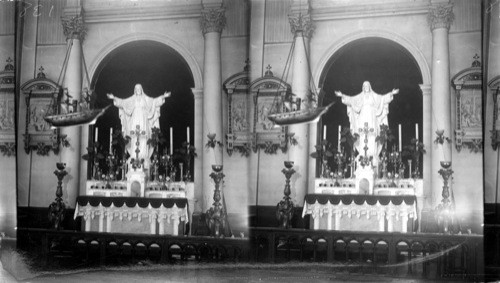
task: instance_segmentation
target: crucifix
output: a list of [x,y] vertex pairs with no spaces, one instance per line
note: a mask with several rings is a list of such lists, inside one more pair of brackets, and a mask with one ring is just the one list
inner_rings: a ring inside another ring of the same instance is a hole
[[132,168],[135,170],[142,167],[143,163],[144,163],[144,159],[139,159],[139,154],[140,150],[139,147],[140,143],[140,139],[141,135],[145,135],[146,133],[143,129],[142,132],[139,125],[137,125],[135,131],[131,131],[131,135],[133,135],[137,136],[137,140],[135,144],[136,146],[136,151],[135,149],[136,157],[131,159]]
[[364,167],[368,165],[372,162],[373,156],[368,156],[367,152],[369,148],[368,147],[368,134],[374,132],[374,129],[372,128],[368,128],[368,123],[365,122],[364,127],[359,129],[360,134],[361,133],[364,133],[365,135],[364,141],[365,145],[363,149],[365,153],[364,152],[364,156],[361,156],[359,160],[362,167]]

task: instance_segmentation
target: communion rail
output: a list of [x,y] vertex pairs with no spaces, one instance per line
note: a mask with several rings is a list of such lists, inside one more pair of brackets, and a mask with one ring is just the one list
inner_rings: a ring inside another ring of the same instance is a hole
[[282,263],[291,261],[332,263],[334,268],[345,271],[367,273],[378,273],[399,276],[426,278],[452,278],[464,280],[480,281],[484,272],[483,249],[483,235],[449,235],[422,233],[395,233],[312,230],[296,229],[282,230],[274,228],[251,228],[250,248],[251,258],[260,262]]
[[449,235],[422,233],[400,233],[337,231],[269,228],[250,228],[250,240],[229,238],[222,239],[200,236],[167,236],[50,230],[46,229],[19,228],[17,235],[17,246],[40,266],[46,268],[74,267],[93,265],[109,265],[131,263],[147,260],[157,263],[188,262],[242,262],[279,264],[289,262],[321,263],[334,272],[352,272],[417,278],[452,279],[482,281],[484,270],[483,247],[483,235]]
[[189,236],[152,235],[88,232],[26,228],[19,228],[17,235],[17,248],[24,252],[39,266],[43,268],[49,268],[74,267],[94,265],[108,265],[132,263],[148,260],[158,263],[193,260],[201,262],[237,262],[247,259],[248,240],[229,238],[224,239],[201,236]]

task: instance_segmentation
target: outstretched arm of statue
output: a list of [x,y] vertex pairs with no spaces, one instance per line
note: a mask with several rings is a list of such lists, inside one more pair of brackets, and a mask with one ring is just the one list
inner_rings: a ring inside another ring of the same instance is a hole
[[113,99],[114,101],[115,98],[113,94],[109,93],[108,93],[105,95],[109,98],[107,99]]
[[166,92],[165,90],[165,94],[164,92],[163,97],[167,98],[171,96],[171,92]]
[[393,89],[391,93],[393,95],[398,94],[399,93],[399,89]]
[[343,93],[339,91],[335,91],[335,95],[338,97],[343,97],[344,95],[345,94],[341,94]]

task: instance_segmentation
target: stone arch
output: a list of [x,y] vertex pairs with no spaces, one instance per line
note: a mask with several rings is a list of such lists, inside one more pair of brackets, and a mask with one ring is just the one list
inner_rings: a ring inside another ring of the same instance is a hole
[[145,40],[150,40],[164,44],[176,51],[186,62],[192,74],[194,83],[194,89],[203,89],[203,79],[201,69],[195,58],[188,49],[181,44],[169,37],[163,34],[153,33],[144,33],[136,33],[128,34],[112,41],[99,51],[98,54],[90,64],[89,73],[89,77],[93,78],[101,62],[112,52],[117,48],[125,44],[136,41]]
[[329,59],[342,48],[352,42],[361,39],[371,37],[378,37],[390,40],[404,47],[414,58],[421,72],[423,83],[425,85],[431,85],[431,71],[423,53],[411,42],[401,35],[385,30],[362,30],[348,35],[335,42],[323,55],[320,59],[316,69],[315,69],[313,78],[315,78],[314,85],[319,86],[322,78],[322,74],[328,65]]

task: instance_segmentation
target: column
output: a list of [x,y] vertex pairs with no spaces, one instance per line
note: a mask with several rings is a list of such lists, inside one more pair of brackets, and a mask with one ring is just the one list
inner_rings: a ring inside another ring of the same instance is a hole
[[[221,3],[207,5],[203,2],[203,9],[201,13],[201,27],[204,38],[204,51],[203,80],[204,84],[203,103],[203,144],[206,144],[208,140],[207,135],[210,133],[216,133],[216,139],[222,142],[224,139],[222,127],[222,85],[221,62],[221,52],[220,39],[222,31],[226,24],[225,11]],[[212,171],[211,166],[215,164],[223,165],[222,158],[222,149],[216,146],[208,151],[203,149],[203,211],[206,211],[212,204],[214,187],[209,176]]]
[[[312,35],[314,28],[310,14],[302,14],[301,12],[289,15],[289,20],[291,27],[291,31],[294,35],[294,43],[295,45],[292,56],[292,80],[291,84],[293,93],[302,100],[301,109],[311,106],[307,99],[310,89],[310,76],[308,63],[309,39]],[[308,167],[310,159],[309,154],[309,124],[289,125],[289,132],[294,133],[299,145],[289,147],[289,160],[294,161],[294,168],[297,173],[292,177],[292,199],[297,204],[301,204],[308,190],[309,181],[308,177],[309,171]],[[296,198],[293,198],[294,193]]]
[[[265,61],[263,63],[264,45],[265,1],[257,0],[250,0],[251,9],[250,13],[251,15],[249,43],[249,58],[250,62],[249,75],[249,81],[252,82],[263,76],[263,69],[265,65]],[[257,197],[257,190],[262,190],[258,185],[259,164],[260,152],[252,153],[248,158],[248,205],[257,205],[262,202]],[[252,95],[249,95],[247,102],[249,106],[248,109],[252,114],[254,110],[253,99]],[[254,121],[250,121],[250,126],[253,126]]]
[[[491,142],[494,118],[494,103],[494,97],[497,85],[495,82],[500,78],[500,3],[495,0],[485,1],[485,5],[489,12],[485,14],[486,21],[489,20],[489,26],[484,28],[485,38],[489,37],[489,41],[483,43],[487,45],[482,48],[487,48],[488,53],[482,55],[483,65],[487,67],[487,79],[486,77],[487,85],[483,91],[483,96],[486,99],[484,107],[485,118],[484,127],[484,199],[486,203],[494,203],[499,189],[497,186],[497,179],[499,175],[497,164],[497,159],[500,158],[500,148],[493,149]],[[496,129],[500,126],[497,121]],[[487,59],[487,63],[483,60]]]
[[[449,58],[449,37],[448,39],[449,28],[454,18],[452,10],[452,5],[431,5],[429,11],[428,20],[432,33],[432,84],[431,88],[432,96],[432,133],[434,138],[437,130],[444,130],[444,136],[452,138],[451,114],[450,79]],[[431,169],[432,191],[433,198],[432,205],[434,208],[441,200],[441,193],[443,181],[438,172],[441,167],[440,161],[452,161],[451,148],[451,143],[444,141],[443,145],[433,143],[429,145],[432,161]]]
[[197,150],[197,157],[194,158],[194,201],[194,207],[189,203],[191,212],[197,212],[202,211],[201,205],[201,201],[203,198],[203,186],[204,188],[203,179],[203,162],[204,150],[205,152],[203,141],[204,141],[203,134],[204,131],[203,126],[203,89],[191,89],[194,96],[194,105],[195,109],[194,124],[194,138],[190,139],[194,141],[194,145]]
[[[63,28],[68,44],[71,44],[71,48],[64,79],[63,87],[68,89],[68,94],[73,97],[71,99],[79,101],[81,96],[82,86],[82,54],[81,41],[83,41],[86,31],[83,21],[83,17],[79,14],[74,16],[67,16],[62,19]],[[68,172],[65,197],[70,207],[75,207],[76,198],[78,195],[80,183],[80,166],[82,165],[81,150],[81,127],[66,127],[61,129],[61,135],[66,135],[67,139],[70,143],[70,147],[62,147],[60,154],[61,162],[66,163],[66,167]]]
[[[423,154],[421,161],[423,165],[422,175],[423,179],[423,195],[424,203],[418,203],[420,209],[424,209],[426,211],[433,209],[432,204],[432,194],[431,177],[432,173],[431,150],[433,146],[433,138],[436,134],[433,132],[432,121],[433,113],[432,108],[431,89],[431,85],[426,85],[423,84],[419,85],[422,92],[423,100],[423,128],[422,141],[424,145],[427,152],[426,154]],[[419,229],[421,226],[419,224]]]

